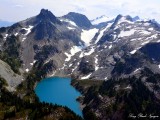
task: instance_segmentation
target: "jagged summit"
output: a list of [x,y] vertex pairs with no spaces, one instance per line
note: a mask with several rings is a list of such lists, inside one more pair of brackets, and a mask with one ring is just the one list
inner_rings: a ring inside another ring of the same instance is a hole
[[43,21],[51,21],[51,22],[60,24],[61,23],[52,12],[47,9],[41,9],[40,13],[36,16],[37,19]]
[[132,22],[133,22],[133,21],[132,17],[128,15],[124,16],[120,14],[115,18],[115,23],[118,23],[118,21],[127,21],[125,20]]
[[52,11],[51,13],[48,9],[41,9],[41,10],[38,16],[36,17],[40,18],[44,18],[42,19],[50,17],[55,18],[57,18],[53,15]]

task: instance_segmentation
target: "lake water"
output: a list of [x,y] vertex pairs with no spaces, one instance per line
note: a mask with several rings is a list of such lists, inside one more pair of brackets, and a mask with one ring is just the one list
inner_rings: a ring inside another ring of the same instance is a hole
[[66,106],[72,110],[77,114],[81,116],[82,116],[82,112],[80,108],[80,104],[76,101],[76,98],[81,95],[75,88],[70,85],[71,81],[71,79],[69,78],[54,77],[52,78],[47,78],[43,80],[38,83],[35,89],[35,92],[39,98],[41,102],[46,102],[61,105]]

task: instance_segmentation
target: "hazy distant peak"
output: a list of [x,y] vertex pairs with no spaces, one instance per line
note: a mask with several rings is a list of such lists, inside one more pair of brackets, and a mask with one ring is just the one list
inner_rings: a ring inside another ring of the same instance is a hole
[[106,22],[113,20],[113,18],[111,18],[105,15],[101,15],[103,16],[98,17],[95,19],[91,20],[91,23],[94,25],[101,23]]

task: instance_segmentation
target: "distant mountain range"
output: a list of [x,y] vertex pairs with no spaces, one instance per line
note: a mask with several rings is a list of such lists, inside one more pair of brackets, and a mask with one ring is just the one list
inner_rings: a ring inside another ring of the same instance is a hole
[[11,22],[0,20],[0,27],[5,27],[10,26],[15,23],[13,22]]
[[91,20],[91,22],[94,26],[95,25],[106,22],[111,21],[115,18],[111,18],[104,15],[103,15],[99,17],[98,17],[95,19]]

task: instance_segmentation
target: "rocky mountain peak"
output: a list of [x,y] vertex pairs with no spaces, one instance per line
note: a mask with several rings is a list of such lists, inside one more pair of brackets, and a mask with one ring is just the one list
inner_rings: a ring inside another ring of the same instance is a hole
[[132,18],[134,22],[135,21],[140,20],[140,17],[138,16],[136,16]]
[[73,12],[69,12],[67,15],[63,16],[63,18],[68,19],[76,23],[77,26],[87,29],[91,28],[92,25],[90,21],[85,15],[78,13]]
[[115,22],[116,21],[120,20],[123,16],[120,14],[116,16],[118,17],[115,18]]
[[127,15],[128,16],[123,16],[120,14],[116,17],[115,22],[115,23],[127,21],[133,22],[133,20],[131,16]]
[[39,14],[39,16],[38,14],[36,18],[41,21],[51,21],[51,22],[60,24],[61,23],[55,16],[54,14],[53,16],[53,13],[47,9],[41,9],[41,10]]

